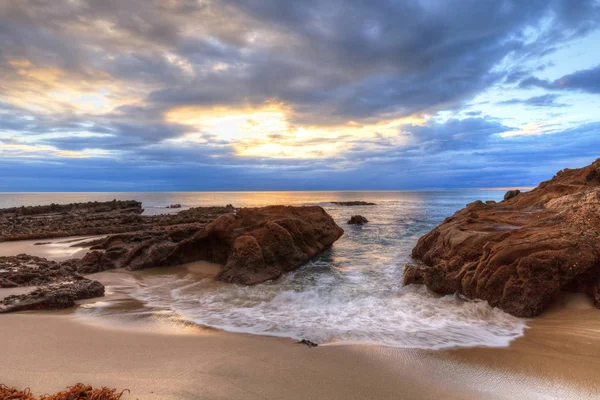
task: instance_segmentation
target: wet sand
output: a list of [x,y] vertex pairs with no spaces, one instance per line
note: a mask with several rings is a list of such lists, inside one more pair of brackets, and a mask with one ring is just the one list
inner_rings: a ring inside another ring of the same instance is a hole
[[101,237],[103,236],[82,236],[80,237],[73,237],[29,240],[11,241],[0,242],[0,256],[11,256],[21,254],[27,254],[57,261],[63,261],[72,258],[82,258],[89,250],[88,248],[78,247],[71,247],[75,244],[82,241]]
[[568,296],[563,303],[530,324],[525,336],[516,340],[507,348],[475,348],[440,351],[416,350],[360,345],[322,346],[312,349],[288,339],[230,333],[183,324],[161,324],[147,323],[131,325],[89,324],[71,312],[14,314],[0,316],[0,376],[5,384],[30,388],[36,393],[50,392],[79,381],[133,390],[129,398],[160,399],[417,399],[443,398],[448,399],[537,399],[544,398],[575,399],[598,398],[600,391],[600,317],[583,296]]
[[[466,348],[442,351],[405,349],[366,345],[334,345],[309,348],[287,339],[223,332],[186,323],[174,316],[149,313],[132,322],[127,308],[141,307],[125,295],[140,274],[162,273],[159,269],[137,272],[108,271],[91,276],[106,284],[109,290],[106,297],[87,301],[120,304],[124,316],[121,320],[117,315],[86,317],[72,310],[49,313],[19,313],[0,316],[0,383],[24,388],[29,386],[35,394],[52,392],[79,381],[93,384],[131,390],[130,399],[501,399],[592,399],[600,397],[600,313],[584,295],[567,295],[543,316],[529,322],[530,329],[507,348]],[[214,275],[220,267],[205,263],[195,263],[171,269],[170,273],[194,273],[207,276]]]

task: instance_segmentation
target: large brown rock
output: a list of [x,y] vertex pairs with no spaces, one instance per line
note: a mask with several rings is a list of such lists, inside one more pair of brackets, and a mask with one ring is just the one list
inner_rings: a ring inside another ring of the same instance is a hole
[[[125,235],[109,238],[94,247],[100,250],[87,254],[79,263],[78,270],[89,272],[111,268],[124,267],[133,270],[162,266],[171,266],[202,260],[225,265],[217,278],[222,281],[246,284],[254,284],[279,277],[285,272],[296,269],[327,249],[342,235],[343,231],[321,207],[268,206],[261,208],[244,208],[235,213],[222,215],[206,226],[192,234],[186,231],[180,234],[174,232],[160,236],[146,236],[142,241],[136,241],[135,236]],[[119,255],[118,250],[127,248],[126,253]],[[114,257],[109,257],[115,248]]]
[[591,295],[599,308],[600,302],[598,281],[600,277],[600,159],[585,168],[561,171],[552,179],[542,183],[535,189],[499,203],[474,202],[456,213],[419,240],[412,254],[415,262],[405,267],[404,284],[423,283],[436,293],[443,294],[458,293],[467,297],[487,300],[491,306],[498,307],[516,316],[530,317],[539,315],[563,290],[585,292]]
[[223,281],[246,284],[254,284],[279,277],[285,272],[294,270],[329,248],[344,232],[321,207],[315,206],[308,207],[271,206],[260,208],[247,208],[239,210],[236,214],[223,215],[191,238],[181,242],[167,258],[168,265],[185,263],[201,259],[226,265],[216,279]]

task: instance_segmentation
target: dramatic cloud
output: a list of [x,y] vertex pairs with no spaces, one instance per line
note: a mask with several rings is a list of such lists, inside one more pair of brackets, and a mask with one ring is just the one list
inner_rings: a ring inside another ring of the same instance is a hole
[[[597,145],[596,97],[600,91],[600,57],[592,53],[575,61],[564,53],[574,46],[597,48],[600,5],[597,0],[508,1],[483,0],[418,1],[282,0],[105,0],[52,1],[5,0],[0,5],[0,171],[5,177],[0,190],[85,189],[111,190],[284,189],[451,187],[532,184],[553,169],[539,166],[550,153],[569,166],[599,156],[583,146]],[[507,162],[511,155],[524,157]]]
[[530,77],[520,82],[520,87],[524,88],[533,87],[539,87],[551,90],[574,90],[597,94],[600,94],[600,65],[590,69],[578,71],[574,73],[563,76],[553,81]]

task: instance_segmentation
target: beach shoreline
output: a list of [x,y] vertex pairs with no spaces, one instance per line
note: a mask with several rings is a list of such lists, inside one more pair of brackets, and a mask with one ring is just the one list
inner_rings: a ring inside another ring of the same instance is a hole
[[[205,262],[196,262],[187,265],[138,271],[113,270],[86,276],[104,283],[108,291],[104,297],[78,301],[78,308],[46,312],[27,311],[0,316],[0,353],[4,359],[0,366],[0,383],[20,388],[28,387],[37,395],[54,392],[78,382],[131,390],[123,399],[398,399],[497,399],[530,398],[593,399],[600,390],[600,323],[597,310],[586,296],[581,294],[566,294],[539,318],[528,320],[524,335],[511,342],[508,347],[463,347],[446,350],[411,349],[370,344],[333,343],[310,348],[288,338],[229,332],[194,324],[169,311],[156,312],[151,307],[139,313],[146,305],[128,295],[139,279],[153,274],[194,275],[199,279],[213,278],[223,267]],[[71,248],[71,238],[56,238],[46,245],[36,245],[37,240],[0,243],[0,254],[35,253],[53,259],[62,259],[83,254],[86,248]],[[114,306],[109,312],[80,312],[86,308],[102,310],[98,302]],[[3,289],[0,294],[8,294],[12,289]]]
[[0,352],[4,359],[0,366],[3,383],[18,387],[29,387],[37,394],[55,391],[73,383],[80,382],[131,390],[131,398],[157,399],[174,398],[298,399],[311,398],[346,399],[422,399],[531,398],[592,399],[600,390],[599,374],[600,360],[600,324],[592,318],[597,311],[582,295],[567,295],[562,301],[541,317],[532,321],[525,335],[504,348],[462,348],[450,350],[419,350],[367,345],[332,345],[309,348],[290,339],[234,333],[185,325],[171,325],[169,329],[158,329],[152,324],[124,327],[117,324],[91,324],[73,313],[65,311],[45,313],[25,312],[0,316]]

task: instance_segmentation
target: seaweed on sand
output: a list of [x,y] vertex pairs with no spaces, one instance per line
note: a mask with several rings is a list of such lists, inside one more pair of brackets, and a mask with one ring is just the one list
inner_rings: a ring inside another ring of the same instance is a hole
[[[95,390],[92,386],[79,383],[72,386],[68,386],[66,390],[53,394],[46,394],[39,397],[38,400],[78,400],[82,399],[93,400],[119,400],[125,392],[129,392],[128,388],[118,393],[115,389],[104,387]],[[19,390],[15,388],[0,384],[0,400],[36,400],[36,397],[33,396],[29,388],[23,390]]]

